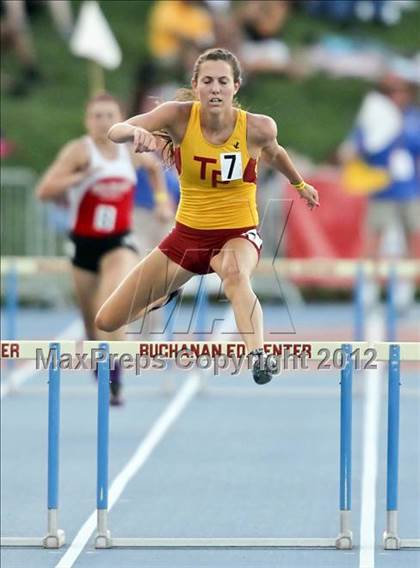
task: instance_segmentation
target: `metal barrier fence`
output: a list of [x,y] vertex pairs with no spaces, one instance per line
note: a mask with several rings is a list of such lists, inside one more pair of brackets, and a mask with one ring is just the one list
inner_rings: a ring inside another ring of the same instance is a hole
[[54,205],[41,203],[36,198],[34,190],[38,175],[31,169],[16,167],[3,167],[0,172],[1,182],[0,202],[1,208],[1,231],[0,235],[2,246],[2,255],[39,256],[53,256],[63,254],[63,248],[64,236],[59,233],[54,225]]

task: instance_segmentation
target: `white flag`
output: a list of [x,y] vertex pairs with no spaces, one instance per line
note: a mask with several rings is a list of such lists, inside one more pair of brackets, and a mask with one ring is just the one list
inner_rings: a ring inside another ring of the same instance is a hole
[[71,52],[75,55],[93,60],[105,68],[111,70],[116,68],[120,65],[122,58],[121,50],[110,28],[108,23],[96,1],[85,1],[82,5],[80,11],[70,43]]

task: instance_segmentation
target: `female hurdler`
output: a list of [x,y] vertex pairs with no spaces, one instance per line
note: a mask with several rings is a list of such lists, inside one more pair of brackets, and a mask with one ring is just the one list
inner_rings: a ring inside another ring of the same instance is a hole
[[195,64],[192,79],[193,101],[173,101],[162,104],[153,110],[112,126],[108,138],[117,143],[133,142],[136,152],[150,152],[156,149],[158,136],[167,137],[169,149],[177,167],[180,179],[181,197],[176,216],[176,226],[160,245],[136,266],[100,308],[95,322],[101,330],[112,331],[131,321],[138,319],[146,311],[160,306],[194,275],[216,272],[222,280],[224,292],[232,306],[237,326],[248,351],[253,357],[253,378],[259,385],[271,381],[272,373],[263,354],[263,319],[261,306],[251,287],[250,278],[258,262],[262,242],[257,231],[258,215],[256,204],[256,180],[257,162],[261,158],[285,175],[311,209],[319,205],[318,192],[311,186],[306,184],[292,163],[284,148],[276,142],[277,126],[271,117],[245,112],[235,106],[234,98],[241,85],[241,72],[237,58],[227,50],[216,48],[207,51],[200,55]]

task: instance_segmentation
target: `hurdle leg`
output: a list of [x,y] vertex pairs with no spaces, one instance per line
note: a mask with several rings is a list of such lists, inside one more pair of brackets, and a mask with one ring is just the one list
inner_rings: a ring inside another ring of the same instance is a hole
[[18,301],[18,272],[14,261],[10,267],[10,268],[5,277],[5,311],[6,333],[7,339],[12,340],[16,339],[17,335],[16,329],[17,325]]
[[365,276],[363,264],[359,263],[357,267],[356,278],[353,295],[354,317],[354,337],[356,341],[363,341],[365,333],[365,325],[364,314],[365,310],[364,303],[364,296],[366,288]]
[[[177,307],[177,299],[174,299],[164,306],[163,311],[164,332],[165,336],[165,341],[172,341],[174,338],[174,314]],[[175,389],[175,384],[171,373],[164,373],[162,384],[163,390],[165,394],[171,394]]]
[[352,442],[352,365],[351,354],[352,346],[349,344],[343,344],[342,349],[345,363],[341,372],[340,415],[340,532],[336,540],[336,548],[341,549],[351,549],[353,544],[353,537],[351,529],[351,494]]
[[108,527],[108,459],[109,437],[109,410],[110,388],[109,345],[104,343],[100,345],[103,355],[102,359],[98,363],[98,408],[97,427],[98,431],[97,450],[97,533],[95,539],[95,548],[108,548],[112,546],[111,536]]
[[396,341],[397,331],[397,315],[396,296],[398,281],[397,275],[396,271],[395,266],[391,266],[388,281],[386,303],[386,321],[387,337],[387,341],[391,342]]
[[[6,326],[6,337],[10,340],[15,340],[17,336],[18,301],[18,274],[15,262],[12,261],[10,268],[5,277],[5,306],[4,319]],[[14,380],[7,378],[7,385],[10,389],[10,391],[15,391],[17,387],[14,383]],[[8,369],[12,369],[14,365],[13,360],[8,360],[6,364]]]
[[390,345],[389,350],[388,377],[388,429],[387,452],[387,504],[386,527],[383,537],[383,544],[385,549],[390,550],[395,550],[399,549],[401,545],[401,541],[398,535],[398,465],[399,443],[399,418],[400,396],[400,349],[398,345]]
[[[195,319],[198,330],[198,337],[199,341],[205,341],[206,337],[207,321],[207,315],[209,307],[209,302],[207,288],[205,280],[205,276],[201,276],[198,288],[195,310],[197,310],[197,316]],[[200,376],[200,388],[201,392],[205,391],[208,386],[208,377],[201,373]]]
[[58,504],[59,482],[59,443],[60,421],[60,369],[59,365],[60,351],[60,344],[51,342],[50,347],[52,358],[49,366],[48,411],[48,510],[47,533],[43,540],[43,546],[47,548],[60,548],[65,542],[65,536],[64,531],[58,528]]

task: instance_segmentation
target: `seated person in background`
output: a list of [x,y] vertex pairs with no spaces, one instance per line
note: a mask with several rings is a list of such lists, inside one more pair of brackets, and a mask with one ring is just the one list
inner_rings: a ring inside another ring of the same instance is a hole
[[157,101],[172,99],[191,66],[202,49],[214,45],[215,38],[214,33],[213,19],[205,4],[199,1],[183,0],[163,0],[154,3],[149,15],[148,28],[148,50],[150,55],[140,62],[136,71],[133,90],[133,99],[130,105],[131,113],[147,112],[153,109]]
[[48,0],[44,1],[14,0],[0,0],[0,38],[2,50],[9,49],[20,66],[20,72],[18,76],[11,78],[2,75],[2,82],[6,84],[7,92],[12,96],[26,96],[42,78],[41,66],[33,38],[31,26],[31,21],[42,6],[48,8],[56,29],[64,41],[69,40],[73,27],[73,21],[71,5],[67,0]]
[[20,71],[18,77],[11,77],[2,74],[2,85],[6,85],[8,94],[14,96],[22,96],[27,95],[32,88],[41,79],[38,57],[34,46],[33,39],[25,7],[25,3],[21,0],[1,0],[0,5],[1,12],[0,29],[0,33],[1,47],[3,54],[8,50],[12,51],[14,57],[18,62],[20,66]]
[[185,42],[193,42],[201,49],[212,46],[214,42],[214,33],[212,17],[201,2],[186,0],[164,0],[155,3],[150,14],[149,27],[149,49],[152,55],[161,65],[170,66],[178,64],[182,56],[182,49]]
[[236,20],[242,32],[243,39],[240,49],[240,56],[246,72],[251,73],[265,72],[278,73],[288,73],[292,70],[291,65],[291,56],[289,48],[279,37],[289,15],[289,2],[285,0],[255,0],[251,2],[241,2],[236,10]]
[[214,44],[239,53],[241,48],[241,42],[242,40],[240,27],[234,8],[240,2],[228,0],[205,0],[205,5],[212,16],[215,39]]

